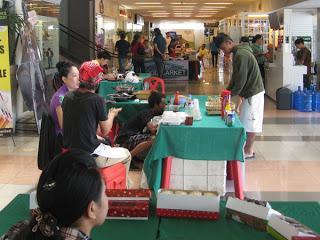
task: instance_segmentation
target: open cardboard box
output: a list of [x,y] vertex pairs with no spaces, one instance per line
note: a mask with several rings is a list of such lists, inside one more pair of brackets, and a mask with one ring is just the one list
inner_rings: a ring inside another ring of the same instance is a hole
[[218,219],[219,215],[220,201],[220,196],[215,192],[190,191],[184,190],[175,190],[161,189],[158,191],[157,202],[157,215],[163,217],[186,218],[196,218],[201,219],[214,220]]
[[288,217],[276,215],[272,215],[270,219],[267,228],[268,233],[278,240],[320,240],[320,235],[314,232],[310,229],[297,221],[294,219]]
[[272,209],[270,205],[266,202],[260,201],[245,200],[241,200],[236,198],[229,197],[227,201],[226,208],[226,214],[227,218],[230,218],[236,221],[247,224],[259,230],[263,231],[267,231],[267,224],[272,215],[281,215],[280,213]]

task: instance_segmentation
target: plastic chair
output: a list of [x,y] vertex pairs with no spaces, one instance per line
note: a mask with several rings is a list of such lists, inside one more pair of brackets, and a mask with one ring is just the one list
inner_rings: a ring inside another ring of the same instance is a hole
[[144,79],[143,84],[144,86],[147,82],[149,86],[149,90],[156,90],[158,89],[158,85],[160,84],[162,89],[162,94],[165,94],[165,84],[163,79],[156,77],[152,77]]

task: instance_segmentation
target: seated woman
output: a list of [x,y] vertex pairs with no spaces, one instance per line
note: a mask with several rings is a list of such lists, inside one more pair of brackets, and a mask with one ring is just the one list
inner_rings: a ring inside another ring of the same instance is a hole
[[59,156],[51,162],[49,166],[41,174],[37,188],[37,201],[40,208],[32,210],[32,215],[30,221],[22,221],[15,225],[0,239],[5,240],[35,239],[48,240],[86,240],[90,239],[91,229],[104,223],[108,210],[108,200],[105,191],[105,186],[95,165],[95,161],[91,155],[78,150],[71,150],[71,151]]
[[152,145],[152,136],[156,134],[157,126],[150,122],[153,117],[162,115],[164,111],[166,105],[165,101],[165,97],[160,93],[156,91],[153,91],[148,98],[148,102],[149,108],[141,111],[138,115],[130,120],[121,128],[118,136],[115,142],[121,145],[120,146],[124,147],[130,150],[131,156],[135,157],[148,151]]
[[50,105],[50,109],[53,119],[55,123],[55,131],[57,136],[62,135],[63,121],[63,114],[61,105],[65,95],[70,91],[73,91],[79,88],[79,72],[76,66],[75,66],[68,62],[59,62],[56,66],[58,70],[58,74],[61,79],[63,82],[63,84],[52,97]]

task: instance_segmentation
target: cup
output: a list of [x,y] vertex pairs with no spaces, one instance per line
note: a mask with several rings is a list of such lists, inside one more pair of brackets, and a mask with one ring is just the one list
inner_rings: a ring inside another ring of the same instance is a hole
[[186,116],[185,125],[191,126],[192,124],[193,126],[193,116]]

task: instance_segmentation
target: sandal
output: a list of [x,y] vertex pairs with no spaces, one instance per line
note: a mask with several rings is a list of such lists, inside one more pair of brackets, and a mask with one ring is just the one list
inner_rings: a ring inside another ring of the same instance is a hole
[[245,159],[247,160],[256,158],[255,157],[255,153],[251,154],[253,155],[246,155],[245,153]]

